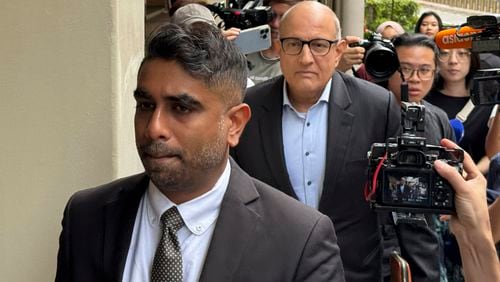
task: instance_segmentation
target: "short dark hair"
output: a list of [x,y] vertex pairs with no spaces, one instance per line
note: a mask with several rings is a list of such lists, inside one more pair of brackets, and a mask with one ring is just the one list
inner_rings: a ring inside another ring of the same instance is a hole
[[431,49],[434,53],[434,62],[437,67],[438,54],[439,50],[435,43],[433,39],[423,34],[411,34],[405,33],[395,37],[392,42],[396,50],[399,47],[412,47],[416,46],[425,47]]
[[179,25],[168,23],[160,27],[154,31],[151,38],[148,42],[146,49],[146,55],[141,64],[140,70],[145,62],[158,58],[177,62],[188,73],[194,78],[200,80],[211,90],[219,94],[223,102],[229,107],[236,105],[242,102],[247,81],[246,59],[234,43],[224,38],[221,31],[217,28],[205,22],[196,22],[189,25]]
[[439,30],[442,30],[443,28],[443,23],[441,17],[435,12],[431,11],[427,11],[427,12],[422,13],[416,23],[414,32],[416,33],[420,33],[420,26],[425,18],[429,16],[433,16],[437,19],[438,23]]

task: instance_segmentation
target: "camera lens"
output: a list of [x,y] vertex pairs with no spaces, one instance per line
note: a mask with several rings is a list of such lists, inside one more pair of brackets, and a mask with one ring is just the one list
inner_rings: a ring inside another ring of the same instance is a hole
[[398,69],[399,63],[396,53],[392,50],[380,44],[375,44],[371,49],[367,51],[365,58],[365,62],[366,70],[373,78],[376,82],[388,80],[391,75]]

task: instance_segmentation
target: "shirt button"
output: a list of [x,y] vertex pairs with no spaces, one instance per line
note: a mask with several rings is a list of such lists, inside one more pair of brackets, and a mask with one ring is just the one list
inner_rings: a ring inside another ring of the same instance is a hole
[[310,122],[307,122],[306,125],[308,128],[310,126]]
[[195,230],[196,228],[196,231],[201,232],[202,231],[202,227],[203,226],[200,225],[196,226]]
[[305,156],[309,156],[309,152],[307,152],[306,151]]
[[312,184],[311,180],[310,182],[309,180],[307,183],[308,186]]

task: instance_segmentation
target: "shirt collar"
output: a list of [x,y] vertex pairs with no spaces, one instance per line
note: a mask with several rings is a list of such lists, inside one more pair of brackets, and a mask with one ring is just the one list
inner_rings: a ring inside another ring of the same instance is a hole
[[[330,78],[322,92],[321,96],[320,97],[317,102],[313,105],[313,107],[323,101],[324,102],[328,103],[329,102],[331,86],[332,82],[332,78]],[[285,78],[283,85],[283,106],[288,106],[293,109],[295,110],[288,97],[287,84],[286,80]]]
[[[215,222],[219,214],[223,197],[227,189],[229,181],[231,168],[229,160],[227,160],[226,167],[216,183],[209,191],[198,197],[187,202],[177,205],[178,210],[185,224],[189,231],[196,235],[201,235]],[[164,212],[176,204],[171,201],[150,181],[146,192],[147,214],[150,225],[159,225],[159,219]]]

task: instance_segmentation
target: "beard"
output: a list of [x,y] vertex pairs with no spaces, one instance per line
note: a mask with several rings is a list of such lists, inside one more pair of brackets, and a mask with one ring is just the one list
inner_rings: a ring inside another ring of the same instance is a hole
[[[169,142],[156,140],[144,145],[138,146],[138,151],[144,167],[151,180],[160,191],[165,192],[184,191],[196,186],[200,186],[195,184],[205,182],[204,177],[209,176],[214,169],[218,169],[224,162],[227,158],[227,144],[224,137],[225,133],[222,120],[218,124],[218,130],[216,136],[209,140],[199,138],[199,142],[196,143],[190,142],[192,146],[188,152],[180,148],[174,148],[167,144]],[[150,157],[167,157],[170,159],[165,162],[160,162]]]

